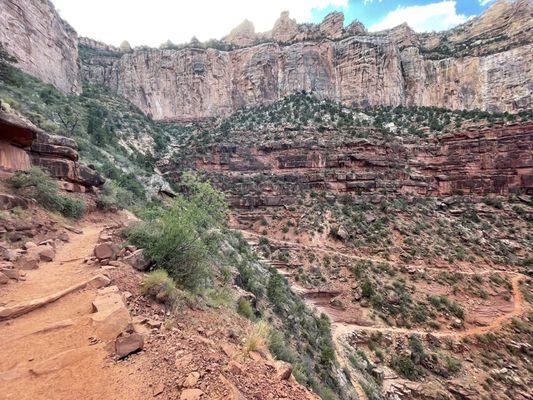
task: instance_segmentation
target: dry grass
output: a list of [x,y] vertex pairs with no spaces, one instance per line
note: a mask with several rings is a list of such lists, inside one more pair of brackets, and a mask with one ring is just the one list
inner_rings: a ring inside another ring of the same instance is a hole
[[269,331],[269,327],[267,323],[263,321],[260,321],[254,325],[245,342],[244,347],[245,351],[247,354],[253,351],[256,351],[261,348],[266,346],[266,339],[268,336]]

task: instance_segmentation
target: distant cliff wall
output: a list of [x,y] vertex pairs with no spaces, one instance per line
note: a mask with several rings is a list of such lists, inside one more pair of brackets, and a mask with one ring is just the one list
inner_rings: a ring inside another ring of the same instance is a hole
[[92,82],[105,85],[129,99],[148,115],[158,120],[199,120],[229,114],[242,106],[274,101],[292,93],[303,90],[353,106],[400,105],[434,106],[455,109],[476,109],[504,112],[515,112],[531,109],[533,88],[532,1],[518,0],[513,2],[499,1],[484,14],[465,24],[446,32],[417,34],[405,24],[388,31],[370,34],[356,21],[343,29],[343,14],[333,12],[320,24],[298,24],[284,12],[271,32],[256,34],[248,20],[235,29],[223,41],[237,49],[228,51],[211,48],[159,49],[142,49],[124,53],[83,42],[83,70],[85,78]]
[[65,93],[81,94],[82,89],[80,71],[78,60],[77,34],[67,23],[60,18],[52,3],[47,0],[0,0],[0,42],[9,53],[18,59],[17,67],[25,72],[53,85]]

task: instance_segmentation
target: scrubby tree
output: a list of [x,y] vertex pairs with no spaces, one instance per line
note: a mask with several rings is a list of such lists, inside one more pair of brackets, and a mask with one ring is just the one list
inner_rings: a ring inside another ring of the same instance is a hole
[[188,290],[195,291],[207,285],[213,274],[213,260],[217,253],[220,236],[220,229],[225,226],[227,214],[227,206],[223,194],[212,187],[209,183],[203,182],[188,174],[184,179],[182,187],[182,193],[177,196],[170,207],[162,211],[158,217],[150,221],[138,224],[128,232],[129,239],[136,245],[145,249],[146,255],[159,268],[165,269],[178,285]]

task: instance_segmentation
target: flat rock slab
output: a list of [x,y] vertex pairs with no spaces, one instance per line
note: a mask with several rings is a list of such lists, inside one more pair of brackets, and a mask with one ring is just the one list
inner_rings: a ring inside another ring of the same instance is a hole
[[0,321],[15,318],[30,312],[53,302],[71,293],[84,288],[90,288],[94,289],[106,286],[110,283],[110,279],[102,275],[97,275],[97,276],[51,295],[36,299],[17,304],[13,306],[0,307]]
[[96,333],[99,338],[106,341],[114,340],[124,331],[129,327],[132,321],[128,310],[126,307],[121,294],[115,285],[99,290],[96,298],[92,304],[94,312],[91,316],[92,325],[96,328]]

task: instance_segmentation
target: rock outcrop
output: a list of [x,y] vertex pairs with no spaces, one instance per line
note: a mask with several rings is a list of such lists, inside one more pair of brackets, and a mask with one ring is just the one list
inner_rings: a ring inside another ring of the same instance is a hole
[[[325,191],[338,194],[351,193],[358,194],[369,193],[410,194],[418,196],[446,196],[460,193],[482,195],[533,191],[533,125],[529,122],[483,127],[475,127],[420,141],[413,140],[393,144],[378,140],[358,139],[336,144],[332,141],[279,143],[247,147],[217,145],[193,160],[192,168],[207,172],[214,183],[231,194],[228,199],[233,207],[281,206],[295,203],[302,191]],[[175,166],[169,166],[168,171],[176,171]]]
[[229,35],[224,38],[223,40],[228,43],[234,44],[238,46],[249,46],[254,44],[256,40],[255,28],[252,22],[246,19],[239,25],[232,30]]
[[289,94],[304,90],[323,98],[330,98],[348,105],[360,107],[382,105],[433,106],[456,109],[476,109],[504,112],[515,112],[530,109],[532,103],[533,25],[530,18],[533,6],[526,0],[498,2],[483,15],[463,25],[443,33],[417,34],[405,24],[388,31],[369,34],[357,20],[344,29],[342,13],[332,13],[320,24],[297,24],[286,12],[282,14],[271,32],[256,34],[251,23],[245,21],[224,39],[243,48],[231,51],[191,48],[179,50],[140,50],[125,54],[118,51],[99,51],[99,46],[91,48],[90,43],[82,43],[88,51],[82,54],[84,75],[89,81],[106,86],[129,99],[148,115],[157,120],[196,121],[229,114],[243,106],[275,101]]
[[68,23],[61,19],[51,2],[47,0],[0,0],[0,41],[6,50],[18,60],[17,66],[25,72],[55,86],[65,93],[81,94],[82,89],[78,59],[77,34]]
[[77,144],[73,139],[49,134],[39,129],[29,122],[16,114],[0,110],[0,130],[2,134],[0,141],[0,172],[9,173],[28,170],[32,165],[39,166],[49,171],[52,176],[63,181],[63,188],[70,191],[85,192],[88,188],[101,186],[105,182],[103,177],[95,170],[78,162]]

